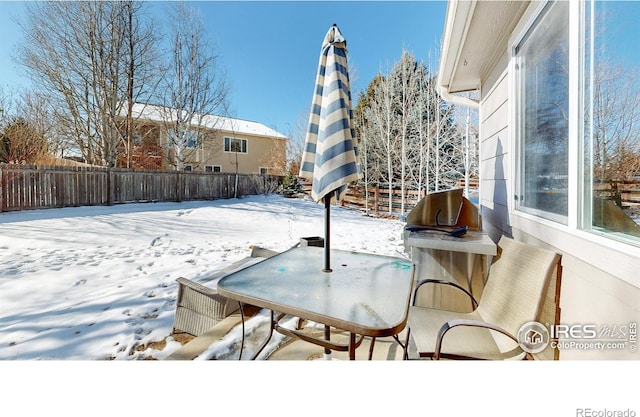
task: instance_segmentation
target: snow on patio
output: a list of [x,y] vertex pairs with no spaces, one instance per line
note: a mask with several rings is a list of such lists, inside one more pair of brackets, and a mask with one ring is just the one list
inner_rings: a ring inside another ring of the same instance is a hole
[[[436,411],[437,416],[451,414],[452,403],[458,415],[510,416],[515,409],[522,411],[521,397],[523,374],[530,386],[543,386],[553,374],[562,374],[564,395],[553,399],[570,401],[569,410],[580,404],[592,404],[574,398],[602,398],[601,386],[592,384],[594,375],[622,375],[628,371],[628,361],[615,368],[611,362],[585,364],[581,362],[541,363],[521,369],[520,364],[452,363],[385,361],[350,363],[346,361],[211,361],[142,361],[145,357],[164,358],[180,346],[168,337],[172,328],[179,275],[198,281],[249,255],[251,244],[282,252],[297,243],[302,236],[323,236],[323,206],[312,202],[271,196],[256,196],[242,199],[201,202],[133,204],[109,207],[88,207],[0,213],[0,366],[3,409],[12,415],[50,415],[63,413],[67,416],[160,415],[192,415],[233,411],[246,415],[299,415],[302,409],[313,415],[330,410],[341,414],[375,410],[377,415],[415,413],[416,409]],[[332,207],[332,246],[336,248],[402,256],[402,221],[365,217],[360,212]],[[479,408],[497,387],[493,383],[465,390],[465,401],[456,401],[461,375],[485,375],[490,368],[493,381],[509,381],[498,388],[509,401],[491,402],[486,411]],[[634,384],[608,384],[615,389],[616,404],[630,405]],[[136,347],[167,339],[164,349],[139,351]],[[226,355],[220,343],[211,346],[220,356]],[[430,397],[422,402],[423,397],[426,383]]]
[[[323,236],[324,209],[322,205],[299,199],[287,199],[277,196],[255,196],[241,199],[197,202],[131,204],[107,207],[85,207],[1,213],[0,222],[0,359],[127,360],[151,357],[163,359],[181,345],[168,336],[172,329],[177,291],[175,279],[181,276],[198,282],[248,255],[252,245],[282,251],[296,244],[302,236]],[[332,212],[332,248],[399,256],[403,255],[401,233],[404,225],[401,221],[368,217],[357,211],[333,207]],[[150,343],[167,340],[162,350],[140,349]]]

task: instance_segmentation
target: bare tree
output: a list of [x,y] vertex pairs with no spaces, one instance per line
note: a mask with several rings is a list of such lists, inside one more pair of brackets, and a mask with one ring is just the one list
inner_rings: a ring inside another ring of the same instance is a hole
[[267,152],[260,157],[260,165],[268,169],[267,174],[284,176],[288,171],[287,167],[288,165],[287,151],[289,142],[287,139],[275,138],[269,139],[271,143]]
[[123,140],[126,146],[126,166],[131,168],[134,140],[134,103],[147,103],[154,95],[161,80],[162,69],[159,59],[157,47],[161,39],[161,32],[154,30],[155,22],[145,14],[140,2],[128,1],[124,2],[124,11],[122,21],[125,43],[126,65],[125,69],[126,79],[126,87],[124,94],[126,106],[123,110],[125,119],[124,128],[119,130],[123,135]]
[[[454,187],[457,181],[473,168],[477,152],[468,153],[466,147],[466,121],[455,119],[456,107],[446,104],[435,88],[434,78],[423,62],[417,62],[412,54],[403,51],[402,57],[394,66],[390,73],[377,75],[369,85],[366,93],[360,95],[355,111],[359,134],[364,140],[362,145],[365,172],[368,182],[382,184],[391,191],[399,185],[402,196],[399,216],[405,215],[405,197],[410,190],[428,191]],[[393,203],[389,200],[389,212],[393,210]]]
[[65,144],[61,139],[56,130],[56,124],[53,116],[54,112],[52,107],[46,96],[33,91],[23,91],[17,106],[18,112],[21,116],[29,125],[34,132],[44,140],[47,150],[51,157],[51,163],[55,162],[52,158],[64,156]]
[[640,122],[640,88],[638,87],[636,71],[613,66],[605,61],[599,64],[594,75],[594,104],[593,114],[594,174],[596,181],[604,183],[624,180],[636,175],[640,172],[640,134],[637,127]]
[[[123,152],[125,139],[132,136],[131,105],[136,97],[144,91],[148,81],[140,75],[140,69],[149,64],[147,60],[156,40],[150,25],[141,23],[141,3],[130,1],[109,2],[97,1],[81,2],[48,2],[28,3],[26,10],[26,20],[21,24],[25,37],[15,56],[17,61],[25,67],[39,93],[45,94],[55,107],[59,126],[65,130],[65,136],[72,138],[85,160],[91,163],[99,163],[105,166],[115,166],[119,153]],[[124,114],[126,123],[121,122]]]
[[28,121],[21,117],[15,117],[0,133],[0,162],[22,164],[33,164],[41,162],[48,154],[48,149],[47,142],[43,135],[33,126]]
[[0,87],[0,130],[2,130],[8,123],[12,115],[14,103],[13,94],[9,91],[1,86]]
[[300,113],[296,120],[294,126],[290,128],[286,147],[287,161],[287,170],[297,176],[300,170],[306,137],[306,133],[308,129],[308,123],[310,115],[310,109]]
[[43,163],[50,153],[49,136],[51,129],[51,124],[47,114],[42,111],[43,107],[32,94],[24,93],[16,98],[14,93],[0,87],[0,162],[11,163]]
[[[367,158],[369,173],[375,175],[382,182],[386,183],[390,197],[393,191],[394,181],[394,164],[397,153],[396,139],[396,120],[393,113],[394,96],[393,91],[393,84],[390,77],[379,74],[373,82],[374,84],[369,104],[364,110],[364,116],[367,122],[365,136],[368,140],[367,149]],[[393,212],[392,198],[389,198],[388,205],[389,214]]]
[[[449,120],[450,124],[437,123],[441,128],[436,140],[439,151],[437,154],[438,170],[434,172],[438,187],[449,188],[455,187],[460,179],[465,179],[465,195],[469,197],[469,183],[471,178],[478,178],[479,143],[478,128],[478,110],[467,107],[446,106],[441,120]],[[465,96],[475,96],[476,93],[466,93]]]
[[202,146],[204,130],[216,130],[215,121],[219,118],[209,118],[210,123],[203,127],[203,119],[208,115],[224,116],[227,112],[227,98],[229,89],[225,73],[221,68],[220,59],[208,38],[201,17],[195,9],[180,2],[174,4],[172,10],[168,13],[171,50],[169,54],[169,63],[162,82],[164,131],[168,147],[173,150],[170,161],[175,165],[176,170],[182,170],[188,153],[196,153]]
[[400,217],[404,216],[405,212],[405,198],[407,174],[409,163],[407,153],[407,149],[410,145],[412,129],[416,120],[420,116],[416,105],[419,92],[419,80],[418,65],[414,56],[404,49],[400,60],[395,66],[393,71],[394,75],[393,79],[396,84],[396,113],[398,120],[399,135],[401,148],[400,157],[400,165],[401,169],[400,176],[401,200]]
[[416,110],[419,115],[416,119],[415,128],[415,140],[413,146],[415,148],[416,154],[412,161],[414,168],[411,173],[416,189],[422,193],[428,190],[429,184],[429,168],[433,146],[430,140],[432,136],[432,108],[435,102],[434,97],[436,93],[432,83],[434,79],[423,66],[424,73],[418,80],[416,106]]

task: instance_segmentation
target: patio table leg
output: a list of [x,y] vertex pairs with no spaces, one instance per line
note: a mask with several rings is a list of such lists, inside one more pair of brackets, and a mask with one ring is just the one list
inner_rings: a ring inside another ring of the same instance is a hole
[[[255,360],[261,352],[262,352],[269,342],[273,334],[273,331],[275,327],[274,312],[273,310],[270,310],[270,324],[269,333],[266,340],[264,341],[258,350],[254,355],[251,360]],[[244,333],[243,335],[243,340],[244,338]]]
[[372,337],[371,339],[369,353],[369,360],[372,360],[373,355],[374,347],[376,341],[376,337]]
[[[330,326],[326,325],[324,327],[324,332],[325,340],[330,341]],[[327,347],[325,347],[324,351],[324,355],[325,359],[330,360],[331,358],[332,350]]]
[[351,360],[355,360],[355,351],[357,346],[356,343],[356,334],[354,333],[350,333],[349,352],[349,359]]

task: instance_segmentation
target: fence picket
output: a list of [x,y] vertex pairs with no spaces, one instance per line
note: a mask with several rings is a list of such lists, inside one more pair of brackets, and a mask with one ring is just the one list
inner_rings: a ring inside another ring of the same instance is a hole
[[[77,206],[108,205],[137,202],[183,201],[228,198],[234,195],[235,174],[190,172],[134,170],[115,168],[40,166],[0,164],[0,211],[10,211]],[[282,183],[282,177],[245,174],[238,174],[238,196],[263,193]],[[255,177],[261,177],[260,182]]]

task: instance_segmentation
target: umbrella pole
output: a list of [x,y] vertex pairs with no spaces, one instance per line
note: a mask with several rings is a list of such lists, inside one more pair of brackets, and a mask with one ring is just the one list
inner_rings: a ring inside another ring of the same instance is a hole
[[[324,198],[325,206],[325,231],[324,254],[324,267],[323,272],[328,273],[333,271],[330,267],[330,205],[331,197],[332,193],[328,193]],[[331,351],[329,348],[325,348],[324,352],[324,356],[325,360],[331,360]],[[325,340],[330,341],[330,327],[325,324]]]
[[324,254],[324,267],[323,272],[332,272],[330,265],[330,210],[331,192],[324,197],[325,207],[325,231]]

